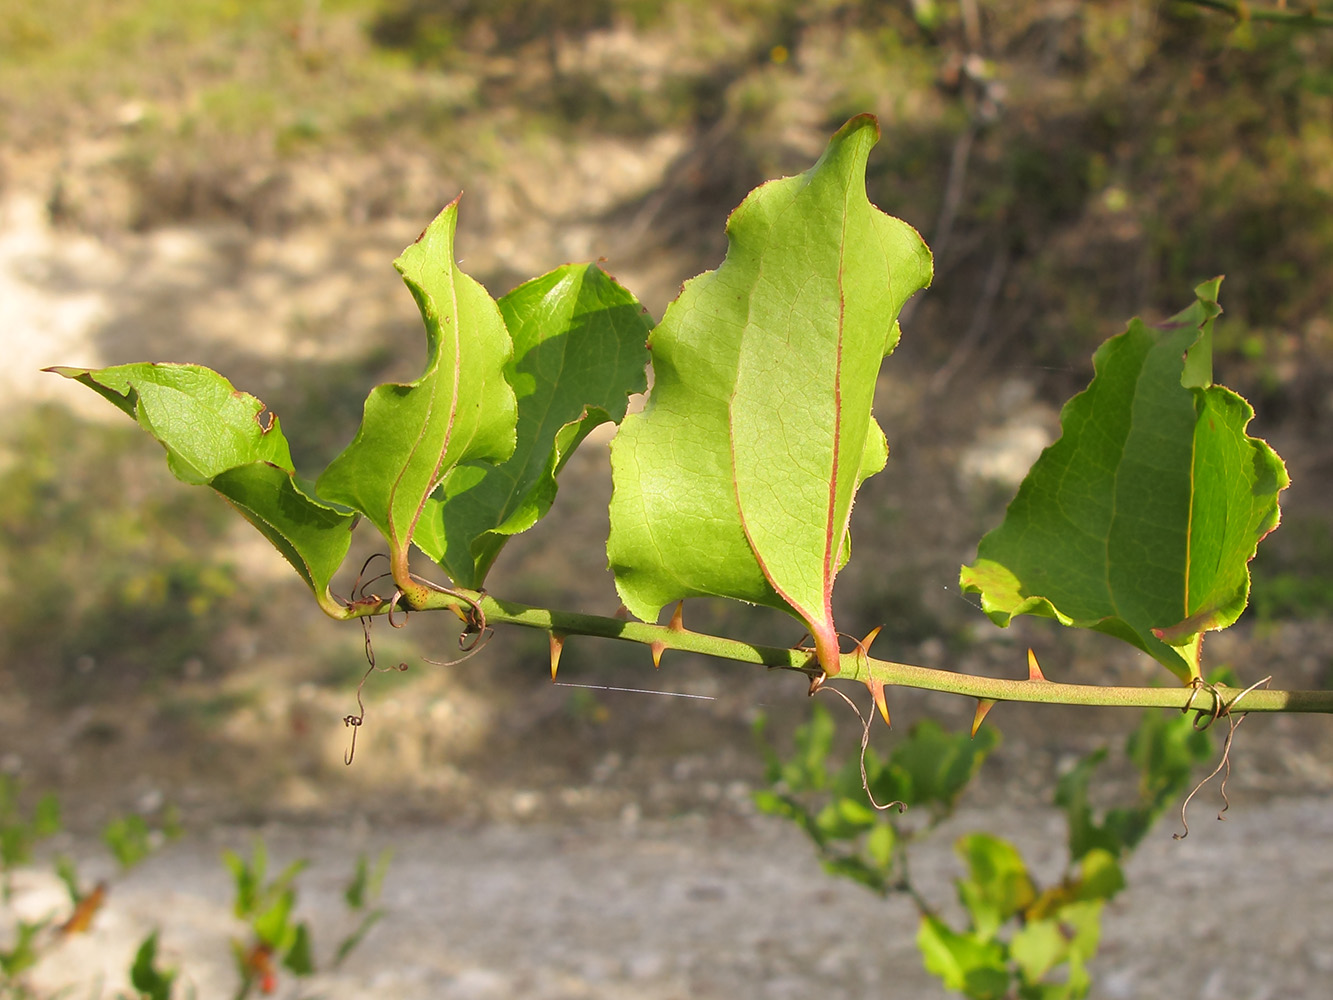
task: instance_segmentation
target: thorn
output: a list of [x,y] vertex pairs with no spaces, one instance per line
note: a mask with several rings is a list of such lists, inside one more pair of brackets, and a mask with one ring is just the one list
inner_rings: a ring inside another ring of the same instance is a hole
[[626,605],[622,603],[618,607],[613,616],[614,617],[621,620],[628,620],[630,613]]
[[1033,650],[1029,647],[1028,652],[1029,681],[1046,681]]
[[881,682],[867,681],[867,686],[871,693],[875,704],[884,720],[887,726],[891,726],[891,722],[884,691],[884,684]]
[[684,631],[683,626],[683,599],[677,605],[670,621],[667,627],[674,631]]
[[975,738],[986,716],[996,703],[996,701],[989,699],[978,699],[978,703],[971,729],[971,737]]
[[[666,627],[672,631],[683,632],[683,599],[677,603],[671,619]],[[660,668],[661,657],[666,647],[665,642],[655,641],[650,644],[655,668]]]
[[551,677],[553,682],[555,681],[565,638],[564,636],[555,632],[551,632],[549,636],[550,646]]
[[868,656],[868,652],[871,645],[875,639],[882,630],[883,626],[881,625],[871,630],[864,638],[858,642],[858,651],[860,655],[864,657]]
[[[884,692],[884,683],[868,679],[866,683],[877,707],[887,726],[891,726],[890,717]],[[864,660],[868,657],[869,648],[882,629],[883,625],[874,627],[862,640],[857,641],[857,655],[859,659]]]

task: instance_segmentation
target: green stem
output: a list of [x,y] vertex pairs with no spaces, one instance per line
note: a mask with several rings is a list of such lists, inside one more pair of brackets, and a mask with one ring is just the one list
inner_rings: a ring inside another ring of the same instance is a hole
[[[973,675],[882,660],[854,652],[843,654],[838,679],[921,689],[995,701],[1092,706],[1187,708],[1207,713],[1233,706],[1236,711],[1333,714],[1333,691],[1248,690],[1223,685],[1201,689],[1088,685],[1024,679],[1014,680]],[[456,595],[432,590],[417,610],[449,609],[466,616],[471,602],[480,608],[488,625],[505,624],[541,630],[558,636],[587,635],[712,656],[733,661],[802,672],[814,680],[823,676],[811,649],[765,646],[688,630],[615,618],[544,609],[498,599],[482,593],[458,591]],[[348,618],[388,612],[385,601],[361,603],[345,611]]]

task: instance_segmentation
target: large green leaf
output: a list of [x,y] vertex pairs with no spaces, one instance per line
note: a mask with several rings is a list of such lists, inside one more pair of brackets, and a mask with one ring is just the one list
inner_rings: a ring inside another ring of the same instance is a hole
[[502,372],[512,353],[511,342],[498,308],[482,286],[459,269],[454,259],[454,236],[458,202],[456,198],[394,262],[419,305],[427,333],[427,364],[422,376],[409,384],[380,384],[367,398],[361,427],[352,443],[334,460],[317,481],[320,494],[364,513],[388,539],[394,578],[400,587],[409,589],[408,548],[428,497],[455,466],[466,461],[504,461],[514,452],[516,412],[515,397]]
[[981,594],[983,610],[1002,627],[1018,614],[1035,614],[1114,635],[1149,653],[1185,681],[1197,676],[1201,633],[1233,624],[1248,600],[1250,561],[1260,540],[1279,523],[1278,493],[1289,483],[1283,463],[1267,444],[1244,433],[1254,413],[1247,402],[1225,387],[1211,385],[1210,339],[1220,278],[1197,287],[1195,304],[1157,330],[1134,320],[1126,332],[1107,341],[1094,356],[1095,378],[1061,413],[1062,437],[1037,460],[1009,507],[1004,522],[981,540],[977,561],[961,571],[963,589]]
[[518,400],[517,446],[511,458],[498,465],[471,462],[455,468],[427,504],[412,540],[441,565],[456,584],[478,590],[508,537],[532,527],[549,509],[557,492],[556,476],[582,440],[598,424],[623,419],[629,394],[646,389],[647,337],[653,325],[636,299],[595,265],[568,265],[517,287],[498,302],[514,345],[514,355],[505,372]]
[[266,536],[309,585],[323,608],[333,613],[338,606],[328,590],[331,579],[346,555],[355,516],[325,504],[296,480],[289,449],[275,414],[263,419],[264,404],[253,396],[236,391],[228,380],[207,368],[191,365],[136,363],[94,370],[73,368],[48,369],[89,386],[135,419],[166,448],[171,472],[186,483],[210,486],[225,497]]
[[897,314],[907,298],[930,281],[930,253],[913,228],[878,211],[866,198],[863,170],[879,132],[874,117],[862,114],[841,127],[816,165],[804,174],[765,184],[751,193],[728,219],[729,250],[722,266],[688,281],[650,340],[656,382],[644,412],[626,418],[612,448],[614,492],[608,553],[620,594],[631,612],[652,622],[664,604],[681,597],[715,595],[782,608],[806,622],[826,672],[837,673],[838,645],[831,607],[832,582],[848,555],[848,520],[857,487],[885,464],[888,448],[870,412],[879,366],[898,340]]

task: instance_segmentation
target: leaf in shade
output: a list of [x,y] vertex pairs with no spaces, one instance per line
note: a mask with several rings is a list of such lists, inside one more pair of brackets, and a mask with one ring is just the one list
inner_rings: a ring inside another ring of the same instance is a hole
[[412,540],[444,569],[457,585],[478,589],[509,536],[531,528],[549,510],[557,491],[556,477],[580,442],[599,424],[624,418],[629,394],[646,390],[647,338],[653,324],[637,300],[595,265],[568,265],[519,286],[498,301],[514,345],[514,355],[505,371],[517,397],[517,446],[512,456],[500,465],[468,463],[455,468],[427,504]]
[[1254,413],[1248,403],[1229,389],[1211,384],[1210,338],[1220,278],[1198,286],[1195,304],[1156,330],[1137,320],[1095,353],[1093,382],[1061,411],[1062,436],[1035,463],[1008,509],[1004,522],[981,540],[976,563],[962,568],[962,588],[981,594],[983,610],[1002,627],[1018,614],[1034,614],[1114,635],[1146,651],[1186,682],[1198,676],[1201,632],[1230,626],[1248,603],[1249,563],[1259,542],[1279,521],[1278,495],[1289,481],[1282,461],[1267,444],[1244,433]]
[[454,235],[458,203],[456,198],[394,263],[419,305],[427,332],[427,362],[423,376],[408,384],[385,383],[372,390],[365,404],[363,422],[354,440],[319,477],[320,494],[365,514],[388,540],[394,579],[404,590],[409,589],[408,548],[428,497],[458,464],[469,461],[503,462],[515,451],[515,398],[502,373],[513,349],[498,308],[482,286],[460,270],[454,260]]
[[136,363],[100,369],[57,368],[47,369],[85,384],[127,413],[164,446],[172,474],[188,484],[210,486],[234,505],[282,554],[310,586],[322,608],[335,615],[340,609],[328,587],[347,552],[356,516],[327,504],[297,481],[289,449],[275,414],[263,421],[264,404],[255,397],[235,390],[229,381],[209,369],[194,365]]
[[861,115],[842,126],[816,165],[804,174],[768,183],[753,191],[728,219],[728,253],[721,267],[688,281],[649,341],[656,380],[645,411],[626,418],[612,446],[614,486],[608,553],[622,600],[638,617],[653,622],[664,604],[689,596],[722,596],[784,609],[807,624],[825,672],[837,673],[840,654],[830,601],[834,579],[849,554],[848,521],[858,485],[885,465],[887,444],[870,412],[880,363],[898,341],[897,313],[908,297],[930,281],[930,253],[914,229],[872,207],[865,194],[864,169],[879,128],[873,116]]

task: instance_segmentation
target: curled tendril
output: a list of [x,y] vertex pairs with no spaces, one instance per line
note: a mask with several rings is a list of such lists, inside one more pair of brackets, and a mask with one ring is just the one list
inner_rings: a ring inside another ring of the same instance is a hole
[[409,668],[406,662],[377,668],[371,636],[372,619],[364,616],[361,620],[364,637],[364,645],[368,666],[359,683],[355,695],[358,706],[358,713],[344,716],[343,720],[346,727],[352,728],[352,735],[349,748],[344,755],[344,764],[350,766],[354,759],[358,730],[364,723],[366,712],[362,696],[365,683],[373,672],[405,671]]
[[869,714],[864,714],[850,697],[836,687],[820,687],[815,691],[828,691],[843,699],[857,716],[863,728],[860,750],[860,774],[863,788],[872,806],[878,811],[886,811],[896,806],[900,815],[906,810],[906,803],[900,800],[895,800],[881,804],[875,798],[869,786],[866,760],[871,726],[875,717],[873,706]]
[[[1213,707],[1211,713],[1197,709],[1193,727],[1198,731],[1206,731],[1218,718],[1227,717],[1229,728],[1225,738],[1220,761],[1214,769],[1194,787],[1181,806],[1181,819],[1183,832],[1173,833],[1173,840],[1183,840],[1188,836],[1189,828],[1186,816],[1189,804],[1198,792],[1219,773],[1224,773],[1218,790],[1224,803],[1217,817],[1221,821],[1229,808],[1229,800],[1225,789],[1230,776],[1230,753],[1236,731],[1248,715],[1243,712],[1236,716],[1236,706],[1247,695],[1261,686],[1269,684],[1272,679],[1269,675],[1242,691],[1228,703],[1224,701],[1215,686],[1196,678],[1192,685],[1197,690],[1207,690],[1213,698]],[[1182,711],[1190,711],[1194,693]],[[1209,715],[1209,721],[1200,727],[1199,722],[1205,715]]]

